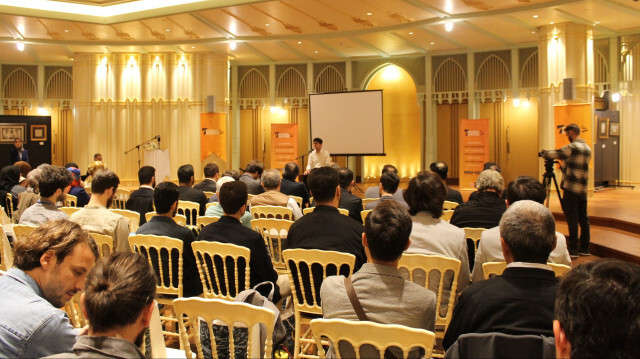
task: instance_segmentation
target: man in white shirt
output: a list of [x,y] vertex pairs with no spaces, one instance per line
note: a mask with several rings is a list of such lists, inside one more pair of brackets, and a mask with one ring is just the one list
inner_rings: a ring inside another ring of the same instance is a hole
[[329,152],[322,149],[323,143],[322,138],[313,138],[313,144],[314,150],[310,153],[307,166],[304,175],[308,175],[312,169],[321,167],[329,165],[331,161]]

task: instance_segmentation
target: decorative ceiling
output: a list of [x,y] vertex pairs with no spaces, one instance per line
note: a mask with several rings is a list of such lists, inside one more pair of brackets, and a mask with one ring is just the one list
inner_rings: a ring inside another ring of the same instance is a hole
[[23,0],[0,0],[0,63],[71,63],[75,53],[94,52],[137,52],[144,53],[167,52],[211,52],[228,55],[235,63],[246,64],[378,58],[536,46],[537,28],[552,23],[570,22],[592,25],[596,38],[640,33],[640,2],[629,0],[337,0],[91,0],[78,1]]

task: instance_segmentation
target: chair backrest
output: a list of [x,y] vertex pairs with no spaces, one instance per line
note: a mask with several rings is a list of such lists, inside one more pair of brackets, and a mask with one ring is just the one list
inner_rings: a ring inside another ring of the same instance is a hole
[[[194,298],[181,298],[174,300],[173,305],[178,321],[182,346],[185,350],[187,359],[194,357],[190,346],[194,341],[197,348],[196,358],[204,358],[202,333],[204,329],[201,324],[206,323],[213,358],[219,358],[218,351],[222,351],[221,356],[235,358],[237,341],[238,337],[236,328],[247,328],[248,338],[246,358],[261,358],[260,351],[264,351],[264,358],[271,357],[273,342],[273,336],[275,313],[265,308],[251,305],[246,303],[234,302],[216,299]],[[266,337],[263,349],[261,348],[260,327],[264,330]],[[228,343],[228,346],[218,349],[216,342]],[[214,326],[225,326],[227,331],[214,330]],[[221,338],[215,336],[224,332],[228,334]],[[195,338],[191,343],[188,338]]]
[[149,325],[149,338],[152,358],[170,358],[167,354],[167,349],[165,343],[163,332],[162,323],[157,303],[156,303],[153,310]]
[[373,210],[362,210],[361,212],[361,216],[363,224],[364,224],[367,217],[371,212]]
[[69,216],[70,216],[74,213],[82,209],[83,208],[77,207],[70,207],[64,206],[66,207],[61,207],[58,209],[62,211],[65,213]]
[[[196,260],[205,298],[216,298],[228,300],[232,300],[243,290],[250,288],[250,268],[249,264],[250,256],[250,251],[248,248],[227,243],[203,241],[197,241],[192,243],[192,247]],[[245,281],[241,286],[240,282],[242,279]],[[241,272],[245,272],[242,276],[238,276]]]
[[104,257],[110,255],[113,251],[113,246],[114,240],[111,236],[104,234],[91,232],[90,235],[95,241],[99,251],[100,257]]
[[287,197],[293,198],[301,209],[302,209],[302,204],[303,200],[302,197],[298,196],[290,195]]
[[13,251],[5,232],[0,225],[0,270],[5,271],[9,270],[13,265]]
[[[332,347],[338,358],[343,357],[368,358],[372,357],[372,353],[379,354],[379,358],[383,358],[386,349],[395,347],[402,351],[401,358],[407,358],[412,349],[422,348],[425,352],[424,357],[430,358],[435,341],[434,333],[423,329],[411,328],[403,325],[383,324],[365,321],[356,321],[341,319],[313,319],[311,323],[311,329],[319,350],[320,358],[326,358],[321,338],[326,337],[332,345]],[[351,345],[345,345],[344,341]],[[378,353],[373,349],[377,349]]]
[[39,226],[28,225],[22,224],[14,224],[13,227],[14,241],[18,241],[27,236],[34,230]]
[[[186,216],[180,214],[176,214],[173,218],[174,221],[179,225],[183,226],[187,226],[187,220]],[[154,210],[153,212],[148,212],[145,214],[145,218],[147,222],[151,220],[151,218],[157,214]]]
[[74,328],[82,328],[89,324],[82,311],[80,300],[81,296],[83,292],[79,291],[68,301],[65,304],[64,309],[68,316],[71,323]]
[[265,218],[271,218],[280,219],[293,220],[293,211],[291,208],[279,206],[251,206],[250,211],[254,219]]
[[13,196],[11,193],[7,193],[5,199],[5,210],[9,218],[12,218],[12,214],[14,207],[13,200]]
[[319,292],[322,282],[327,276],[341,274],[347,276],[351,276],[353,272],[355,264],[355,255],[332,251],[313,250],[305,249],[287,249],[282,252],[285,262],[290,282],[295,310],[306,313],[318,314],[322,314],[322,309],[320,303],[320,294]]
[[251,222],[251,227],[256,231],[261,234],[269,251],[269,252],[273,266],[277,269],[284,269],[286,268],[284,260],[282,256],[283,243],[286,238],[291,225],[294,223],[293,221],[277,219],[253,219]]
[[444,358],[494,358],[511,359],[528,358],[551,359],[556,357],[554,337],[549,337],[541,335],[515,335],[493,332],[488,333],[472,333],[462,334],[456,341],[447,351]]
[[472,240],[474,244],[474,250],[475,248],[474,254],[476,250],[477,252],[478,243],[481,238],[482,233],[487,229],[483,228],[478,228],[464,227],[465,235],[465,237]]
[[10,217],[8,217],[7,213],[4,208],[5,207],[0,207],[1,211],[0,212],[0,220],[2,225],[9,225],[12,223],[13,223]]
[[200,230],[207,225],[213,223],[217,222],[220,218],[219,216],[203,216],[197,218],[197,226],[199,230]]
[[378,201],[380,199],[378,198],[363,198],[362,201],[363,210],[366,209],[366,205],[372,202]]
[[440,217],[440,219],[444,220],[448,222],[449,222],[452,216],[453,216],[454,210],[443,210],[442,214]]
[[[400,259],[397,268],[406,270],[409,275],[408,280],[422,285],[436,293],[436,325],[443,325],[446,329],[451,319],[455,302],[455,298],[461,264],[460,260],[439,256],[430,256],[422,254],[414,254],[404,253]],[[452,281],[450,290],[445,291],[445,278]],[[443,303],[447,303],[447,310],[443,313],[440,309]],[[437,275],[433,276],[432,272],[437,272]]]
[[214,195],[215,193],[216,192],[207,191],[203,191],[207,199],[208,199]]
[[137,234],[128,238],[132,252],[140,254],[146,257],[149,263],[154,269],[156,274],[157,290],[157,294],[173,295],[179,297],[183,297],[183,241],[165,236],[147,235]]
[[459,203],[451,201],[447,201],[445,200],[443,204],[443,209],[446,210],[453,210],[459,206]]
[[[315,207],[311,207],[303,209],[303,215],[306,215],[313,212],[315,209]],[[348,216],[349,215],[349,211],[346,209],[341,208],[337,208],[340,214]]]
[[207,209],[212,206],[217,206],[218,204],[218,202],[208,202],[205,207]]
[[[485,280],[497,275],[501,275],[507,267],[507,263],[502,261],[498,262],[487,262],[483,263],[482,268]],[[560,277],[570,270],[571,270],[571,267],[561,264],[547,263],[553,270],[556,276],[556,277]]]
[[186,225],[196,225],[200,207],[199,203],[195,202],[179,200],[178,203],[178,209],[177,207],[178,214],[184,215],[186,218]]
[[120,209],[125,209],[126,207],[126,203],[130,197],[131,193],[131,191],[122,188],[118,188],[116,191],[117,193],[113,201],[111,208]]
[[64,206],[67,207],[76,207],[77,205],[77,196],[66,194],[65,197],[64,202]]
[[131,232],[135,233],[139,227],[140,219],[140,214],[139,212],[123,209],[113,209],[113,208],[109,210],[111,211],[118,214],[123,216],[129,219],[130,223],[130,232]]

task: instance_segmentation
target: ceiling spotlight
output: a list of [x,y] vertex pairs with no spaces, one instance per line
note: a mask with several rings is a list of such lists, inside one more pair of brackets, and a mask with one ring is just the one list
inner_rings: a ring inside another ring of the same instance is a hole
[[302,42],[300,41],[297,42],[298,44],[302,44]]
[[25,44],[23,42],[20,42],[16,43],[16,44],[18,51],[23,51],[25,47]]
[[320,52],[316,50],[316,51],[313,52],[316,54],[318,54]]
[[235,41],[231,41],[229,44],[230,51],[231,49],[232,51],[236,49],[236,43]]
[[618,93],[615,93],[611,94],[611,101],[614,102],[619,102],[621,97],[622,96]]
[[451,32],[453,29],[453,22],[449,21],[446,21],[445,24],[445,29],[447,32]]
[[172,31],[168,28],[164,31],[168,32]]
[[554,24],[553,20],[552,22],[551,20],[550,24]]
[[271,24],[267,23],[266,22],[265,27],[269,27],[270,25]]
[[413,35],[415,33],[413,32],[409,32],[409,35]]
[[67,29],[65,29],[64,32],[67,33],[70,31]]
[[434,42],[430,42],[430,45],[434,45],[436,43]]
[[537,32],[535,31],[530,32],[533,34],[534,34]]
[[368,11],[367,16],[372,16],[373,15],[370,11],[369,13]]
[[536,14],[532,16],[534,17],[532,18],[537,18],[540,16]]
[[193,49],[195,49],[195,46],[190,47]]

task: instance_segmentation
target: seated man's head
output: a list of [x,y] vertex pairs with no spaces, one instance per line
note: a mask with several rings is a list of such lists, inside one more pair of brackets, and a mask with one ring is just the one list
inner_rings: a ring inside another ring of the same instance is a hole
[[408,248],[410,241],[409,236],[412,229],[412,221],[406,210],[402,205],[395,201],[381,201],[369,214],[366,218],[365,223],[365,231],[363,234],[363,245],[371,262],[378,263],[390,264],[399,260],[404,250]]
[[488,191],[492,191],[499,194],[502,194],[504,187],[504,180],[500,173],[494,170],[485,170],[481,172],[476,181],[476,187],[479,192]]
[[100,336],[117,336],[134,343],[138,346],[142,344],[144,329],[148,327],[154,306],[154,299],[156,292],[156,280],[154,272],[145,257],[135,253],[116,253],[99,260],[87,276],[85,290],[81,300],[83,307],[83,311],[89,322],[89,335]]
[[72,174],[65,168],[54,166],[46,166],[40,170],[41,172],[38,182],[39,191],[41,197],[51,200],[52,202],[63,201],[67,193],[69,192],[73,178]]
[[204,174],[205,178],[217,179],[219,172],[219,167],[217,164],[213,163],[208,163],[204,168]]
[[393,165],[389,164],[385,165],[384,165],[382,169],[381,174],[384,174],[388,172],[393,172],[397,174],[398,172],[397,168]]
[[112,202],[116,194],[119,183],[119,178],[113,171],[106,169],[108,170],[101,170],[97,172],[93,175],[93,180],[91,183],[92,196],[97,196],[102,203],[105,207],[110,208]]
[[419,212],[424,211],[428,211],[433,218],[440,218],[443,211],[443,205],[447,195],[447,190],[443,182],[436,173],[429,171],[422,171],[409,181],[408,187],[403,193],[403,197],[405,201],[409,206],[409,213],[414,216]]
[[430,164],[430,170],[435,173],[439,175],[444,182],[447,178],[448,174],[448,165],[444,162],[434,162]]
[[506,192],[507,203],[510,205],[520,200],[531,200],[541,204],[543,204],[546,197],[546,193],[544,188],[538,180],[530,176],[519,176],[508,184]]
[[384,194],[392,195],[396,192],[400,182],[400,179],[396,172],[389,171],[383,174],[380,179],[380,191],[381,195]]
[[264,164],[261,162],[257,160],[253,160],[248,163],[246,167],[245,172],[251,174],[254,179],[255,179],[259,178],[262,174],[264,170]]
[[550,210],[541,204],[530,200],[521,200],[508,207],[501,219],[499,224],[503,253],[507,263],[516,262],[522,262],[546,264],[551,251],[556,247],[555,220]]
[[155,168],[151,166],[144,166],[139,169],[138,174],[139,184],[142,185],[147,185],[153,187],[155,187],[156,183],[155,178]]
[[185,186],[191,187],[193,185],[194,181],[194,169],[192,165],[188,164],[179,167],[178,172],[177,172],[179,184]]
[[27,176],[27,179],[29,183],[29,186],[33,189],[34,193],[39,193],[39,179],[42,173],[42,168],[36,168],[29,172]]
[[261,181],[263,186],[265,190],[279,190],[281,180],[280,173],[275,169],[271,169],[264,171],[261,177]]
[[239,180],[240,176],[239,172],[235,170],[227,170],[223,173],[223,177],[230,177],[235,180]]
[[283,172],[283,178],[295,182],[299,174],[299,167],[297,163],[293,162],[290,162],[285,165]]
[[330,167],[321,167],[311,171],[311,172],[308,178],[308,184],[310,192],[317,204],[335,204],[336,208],[340,199],[339,179],[339,175],[337,170]]
[[238,214],[241,216],[246,209],[248,194],[247,185],[241,181],[233,181],[222,184],[218,192],[219,204],[222,208],[225,215],[233,216]]
[[83,290],[86,277],[99,256],[98,249],[94,241],[80,225],[66,220],[56,220],[47,223],[36,228],[27,236],[14,244],[14,266],[30,275],[36,282],[42,291],[43,297],[55,307],[60,308],[77,292]]
[[500,173],[501,171],[499,167],[496,163],[492,162],[485,162],[483,166],[483,170],[489,170],[487,169],[494,170]]
[[162,215],[170,214],[171,218],[175,216],[177,212],[177,207],[179,199],[179,187],[175,184],[171,182],[166,181],[158,184],[154,190],[154,195],[153,199],[155,208],[157,214]]
[[349,189],[353,182],[353,171],[347,167],[343,167],[338,170],[339,175],[340,185],[342,188]]
[[612,259],[603,259],[585,263],[574,268],[564,275],[557,293],[555,305],[555,319],[553,325],[557,358],[583,358],[587,359],[612,358],[628,359],[637,358],[640,352],[640,295],[640,266],[630,263]]

